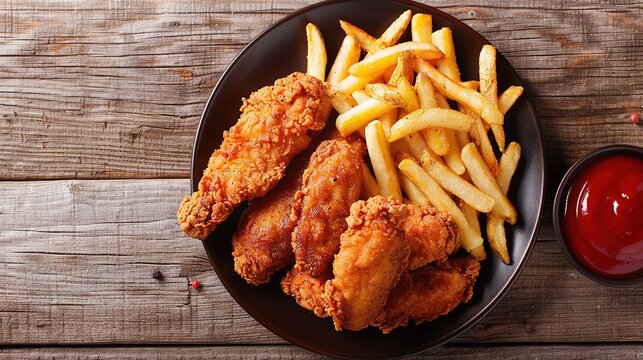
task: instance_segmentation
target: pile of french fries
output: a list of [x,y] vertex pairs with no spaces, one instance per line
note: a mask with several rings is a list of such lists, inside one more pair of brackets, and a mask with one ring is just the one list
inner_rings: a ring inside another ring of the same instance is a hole
[[[498,96],[495,47],[486,44],[479,54],[479,80],[461,81],[451,29],[445,27],[433,32],[431,15],[414,14],[406,10],[377,38],[347,21],[339,21],[346,36],[326,77],[327,55],[323,37],[315,24],[308,24],[306,30],[308,43],[307,72],[325,82],[325,88],[338,115],[335,126],[344,137],[356,132],[365,138],[373,173],[364,167],[364,197],[380,195],[419,205],[430,205],[452,216],[458,227],[462,247],[479,260],[486,258],[479,218],[481,212],[486,215],[486,236],[491,248],[503,262],[510,264],[504,223],[516,224],[517,211],[506,195],[521,154],[520,144],[512,142],[505,146],[504,115],[523,93],[523,87],[511,86]],[[410,24],[412,41],[398,42]],[[498,149],[502,155],[497,159],[488,133],[490,129]],[[458,104],[455,110],[448,100]]]

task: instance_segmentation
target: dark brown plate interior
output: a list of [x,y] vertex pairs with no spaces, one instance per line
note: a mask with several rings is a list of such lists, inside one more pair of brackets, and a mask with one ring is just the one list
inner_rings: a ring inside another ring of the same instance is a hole
[[[279,287],[279,277],[273,279],[269,284],[257,287],[249,285],[234,272],[230,241],[242,209],[239,209],[204,242],[205,249],[221,281],[236,301],[261,324],[288,341],[319,353],[342,358],[390,358],[413,354],[435,347],[452,339],[481,319],[504,295],[524,265],[535,241],[541,218],[545,184],[544,152],[537,119],[525,93],[507,116],[507,140],[521,143],[523,155],[509,193],[510,198],[519,210],[518,224],[507,229],[508,243],[512,264],[508,266],[501,263],[488,249],[489,257],[482,265],[482,270],[471,301],[438,320],[418,326],[413,325],[398,329],[385,336],[373,328],[357,332],[335,332],[331,320],[319,318],[298,306],[293,299],[283,294]],[[315,23],[324,35],[331,64],[344,35],[337,22],[342,18],[378,36],[401,12],[408,9],[433,15],[434,30],[446,26],[452,28],[463,81],[478,78],[478,55],[482,46],[488,42],[465,24],[438,10],[418,3],[399,1],[348,0],[323,2],[297,11],[267,29],[245,48],[222,75],[207,104],[195,140],[192,163],[192,189],[195,190],[212,151],[220,145],[223,133],[237,121],[242,97],[247,97],[253,91],[295,71],[305,71],[306,48],[305,25],[309,22]],[[524,85],[505,58],[498,53],[498,78],[501,92],[510,85]]]

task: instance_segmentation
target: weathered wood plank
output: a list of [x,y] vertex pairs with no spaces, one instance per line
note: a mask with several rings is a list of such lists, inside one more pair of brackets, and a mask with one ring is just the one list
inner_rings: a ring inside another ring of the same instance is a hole
[[[233,301],[211,269],[202,246],[198,241],[186,239],[176,224],[175,213],[179,200],[189,190],[188,180],[64,180],[52,181],[0,182],[0,335],[1,344],[142,344],[157,343],[182,344],[279,344],[283,341],[255,322]],[[643,288],[614,289],[598,285],[584,278],[567,264],[555,241],[548,235],[538,241],[533,255],[519,279],[501,303],[475,327],[461,336],[458,342],[582,342],[643,341],[639,326],[643,321]],[[199,279],[204,286],[198,291],[187,286],[191,279]],[[152,273],[158,269],[165,275],[162,281],[153,280]],[[548,230],[552,225],[548,222],[543,227]]]
[[[188,177],[191,147],[200,113],[218,77],[240,49],[266,27],[291,11],[314,2],[309,0],[269,1],[117,1],[107,4],[98,0],[76,2],[31,0],[0,3],[0,179],[28,179]],[[564,6],[556,3],[516,1],[509,5],[502,1],[455,2],[441,0],[430,2],[469,24],[496,45],[507,57],[525,81],[542,123],[552,175],[557,176],[574,160],[595,147],[615,143],[642,144],[643,133],[627,120],[631,112],[641,112],[643,53],[642,10],[636,2],[606,3],[596,4],[592,1],[565,2]]]
[[[294,346],[282,345],[268,346],[227,347],[223,346],[185,346],[141,347],[77,347],[0,349],[0,359],[13,359],[17,357],[26,360],[36,359],[40,360],[51,359],[101,359],[105,360],[114,359],[193,359],[276,359],[293,358],[305,360],[322,359],[327,358]],[[448,345],[420,354],[412,359],[451,359],[456,358],[465,360],[486,358],[519,359],[543,358],[548,359],[625,359],[640,359],[643,355],[642,345],[540,345],[483,347],[456,345]]]

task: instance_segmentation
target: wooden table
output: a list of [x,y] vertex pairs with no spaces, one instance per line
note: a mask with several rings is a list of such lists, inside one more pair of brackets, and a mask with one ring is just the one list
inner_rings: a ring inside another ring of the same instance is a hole
[[[206,101],[222,71],[244,45],[273,22],[313,1],[171,1],[149,0],[82,1],[4,0],[0,1],[0,329],[0,358],[218,358],[293,357],[309,359],[319,356],[289,344],[255,322],[230,297],[211,268],[200,242],[186,239],[177,226],[175,214],[180,198],[189,192],[190,155],[197,124]],[[643,127],[630,123],[630,114],[641,111],[643,95],[643,5],[639,0],[596,4],[592,1],[513,1],[434,1],[430,3],[464,21],[496,45],[522,77],[539,116],[547,150],[549,185],[544,222],[530,261],[509,293],[488,316],[453,342],[426,355],[441,358],[528,358],[643,358],[643,288],[612,289],[587,280],[568,265],[554,238],[550,216],[553,193],[564,171],[583,153],[611,143],[643,144]],[[191,289],[189,283],[197,278],[203,285],[200,290]],[[158,269],[164,276],[159,280],[152,277]]]

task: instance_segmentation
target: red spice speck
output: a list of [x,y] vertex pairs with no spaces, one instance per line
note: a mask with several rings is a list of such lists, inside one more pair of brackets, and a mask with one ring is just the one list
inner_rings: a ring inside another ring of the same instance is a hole
[[633,113],[630,118],[632,123],[637,124],[639,123],[640,119],[640,118],[639,114],[635,113]]
[[201,286],[200,282],[197,280],[195,280],[191,282],[191,287],[194,289],[199,289]]

